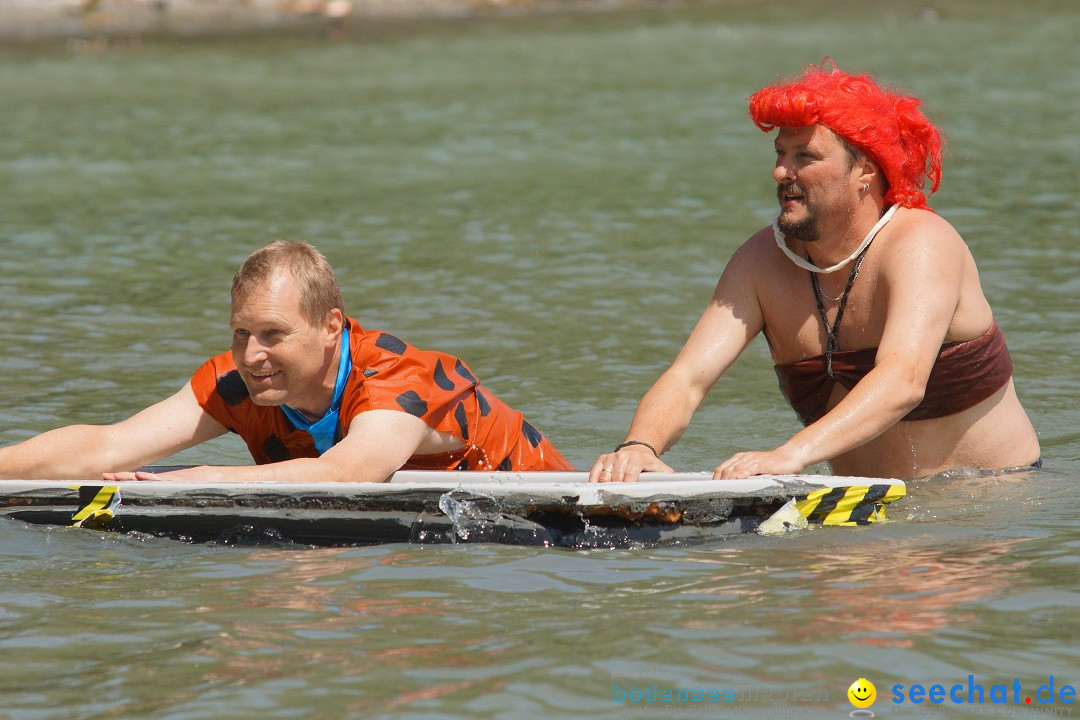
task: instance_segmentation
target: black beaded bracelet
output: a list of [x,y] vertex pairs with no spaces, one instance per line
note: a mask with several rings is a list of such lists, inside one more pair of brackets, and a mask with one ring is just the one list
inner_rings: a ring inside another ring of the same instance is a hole
[[660,456],[655,447],[648,443],[642,441],[630,440],[620,444],[615,448],[614,453],[628,446],[637,445],[643,446],[649,449],[656,457]]

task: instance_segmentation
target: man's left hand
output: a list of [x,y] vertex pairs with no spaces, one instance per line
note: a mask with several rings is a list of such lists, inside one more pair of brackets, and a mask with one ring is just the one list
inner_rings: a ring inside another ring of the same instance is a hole
[[773,451],[763,452],[744,452],[738,453],[724,461],[714,469],[713,479],[741,479],[756,475],[773,474],[784,475],[800,473],[803,469],[803,465],[787,453],[778,449]]

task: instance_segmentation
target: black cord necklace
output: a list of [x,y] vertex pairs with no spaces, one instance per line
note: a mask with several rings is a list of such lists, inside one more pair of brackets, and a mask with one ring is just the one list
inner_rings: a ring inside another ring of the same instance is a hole
[[[832,355],[838,348],[837,332],[845,309],[849,294],[857,276],[869,246],[868,244],[857,256],[844,289],[839,298],[839,302],[835,319],[831,326],[828,321],[822,298],[822,294],[815,272],[809,273],[819,315],[827,335],[826,352],[826,370],[828,378],[835,381],[832,365]],[[807,258],[812,263],[809,252],[807,252]]]

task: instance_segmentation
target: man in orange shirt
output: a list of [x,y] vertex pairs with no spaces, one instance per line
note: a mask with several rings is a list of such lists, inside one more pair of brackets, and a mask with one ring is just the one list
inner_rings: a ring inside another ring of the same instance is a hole
[[[366,330],[346,315],[338,284],[326,259],[309,244],[277,241],[251,254],[234,277],[232,292],[232,349],[205,362],[178,393],[113,426],[67,426],[0,450],[0,477],[30,479],[168,480],[210,482],[385,481],[398,469],[467,470],[570,470],[574,469],[536,428],[480,384],[461,359],[442,353],[418,349],[388,333]],[[135,469],[218,436],[228,431],[241,435],[257,464],[252,466],[201,466],[157,474]]]

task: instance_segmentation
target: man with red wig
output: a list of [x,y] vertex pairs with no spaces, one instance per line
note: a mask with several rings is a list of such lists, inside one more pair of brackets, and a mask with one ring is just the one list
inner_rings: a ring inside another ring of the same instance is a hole
[[644,471],[672,471],[659,457],[677,441],[706,394],[757,334],[765,333],[783,393],[805,427],[774,450],[738,452],[715,466],[715,478],[739,478],[760,474],[790,474],[827,461],[836,474],[877,477],[921,477],[957,467],[1001,469],[1039,464],[1040,449],[1036,434],[1014,390],[1010,355],[981,288],[975,262],[958,231],[926,206],[925,183],[936,191],[941,178],[941,141],[938,131],[919,110],[919,100],[880,86],[871,77],[841,72],[834,64],[830,69],[810,67],[801,76],[766,87],[749,98],[750,118],[765,132],[776,130],[774,171],[779,207],[776,223],[755,233],[736,251],[721,276],[712,299],[678,357],[641,400],[624,443],[599,458],[589,473],[592,481],[633,481]]

